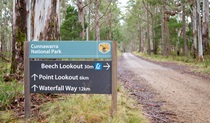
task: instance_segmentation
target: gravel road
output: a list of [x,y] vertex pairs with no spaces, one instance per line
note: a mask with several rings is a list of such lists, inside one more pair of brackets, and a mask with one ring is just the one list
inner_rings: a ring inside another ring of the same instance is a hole
[[124,53],[122,57],[123,57],[123,59],[122,66],[128,70],[133,72],[135,73],[135,77],[140,78],[140,80],[144,80],[152,88],[158,93],[160,100],[167,102],[160,108],[167,109],[171,111],[172,111],[176,114],[178,118],[178,122],[183,123],[210,123],[210,81],[197,76],[181,72],[165,67],[146,61],[135,56],[130,53]]

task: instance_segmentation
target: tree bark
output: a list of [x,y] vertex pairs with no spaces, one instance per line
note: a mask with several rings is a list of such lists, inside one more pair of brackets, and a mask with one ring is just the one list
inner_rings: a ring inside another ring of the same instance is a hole
[[198,20],[198,45],[199,45],[198,49],[199,47],[198,51],[199,61],[204,61],[203,55],[203,51],[202,38],[201,25],[201,21],[200,6],[200,0],[197,0],[197,6]]
[[[166,39],[165,42],[166,42],[165,49],[165,55],[168,56],[171,54],[170,40],[170,36],[168,26],[168,19],[165,19],[164,25],[165,24],[164,28],[166,29],[164,29],[165,39]],[[168,16],[170,15],[167,15],[164,17],[169,18]]]
[[197,17],[196,4],[196,0],[193,0],[193,15],[192,19],[193,23],[193,50],[194,60],[196,58],[197,50]]
[[210,50],[208,38],[209,36],[209,24],[208,26],[209,22],[209,0],[203,0],[203,14],[202,21],[203,19],[202,26],[202,35],[203,47],[204,53],[210,55]]
[[[0,50],[2,53],[2,17],[0,17]],[[0,9],[0,13],[2,13],[2,9]],[[1,7],[1,6],[0,5],[0,7]]]
[[148,2],[147,4],[147,30],[148,44],[148,54],[152,53],[151,52],[151,47],[150,34],[150,24],[149,15],[148,6]]
[[183,35],[184,47],[184,55],[187,56],[188,54],[187,42],[186,37],[186,23],[185,16],[186,14],[185,9],[185,5],[183,2],[182,5],[183,3],[182,8],[182,12],[183,10],[182,15],[182,23],[183,21],[182,30]]
[[7,4],[5,0],[3,0],[4,4],[4,33],[3,35],[4,39],[3,37],[4,40],[2,40],[2,50],[3,52],[7,52],[7,45],[8,41],[7,36],[7,27],[8,23],[7,25],[7,19],[6,15],[7,11],[7,7],[6,4]]
[[[153,40],[154,44],[153,43],[154,47],[153,45],[154,49],[154,53],[155,55],[158,54],[158,41],[156,39],[156,32],[154,28],[154,25],[155,27],[157,23],[157,19],[154,20],[153,29],[153,38],[154,42]],[[157,8],[155,6],[155,16],[157,16]]]
[[164,34],[165,30],[164,25],[165,27],[165,22],[164,17],[165,19],[165,13],[164,15],[165,11],[165,7],[163,4],[162,8],[161,21],[161,36],[162,38],[161,43],[162,55],[165,56],[165,32]]
[[13,0],[13,33],[12,50],[12,60],[10,74],[18,73],[19,72],[23,71],[23,57],[24,59],[23,53],[24,45],[24,41],[26,41],[27,33],[26,19],[27,15],[26,6],[26,0],[17,0],[19,1]]
[[85,33],[84,29],[85,31],[84,26],[84,19],[83,8],[83,4],[82,0],[77,0],[78,14],[78,20],[82,28],[82,33],[81,31],[80,35],[82,39],[83,40],[84,40],[84,36],[86,35],[84,35]]
[[[60,11],[59,6],[60,0],[49,0],[45,1],[41,0],[34,0],[33,3],[27,0],[13,0],[13,30],[12,51],[12,58],[11,69],[10,73],[12,74],[23,71],[23,47],[24,41],[31,40],[59,40],[60,38],[60,19],[59,14]],[[30,5],[32,5],[31,8],[30,10]],[[32,12],[29,11],[32,9]]]
[[139,48],[138,52],[141,52],[142,50],[142,39],[141,41],[142,37],[142,33],[141,35],[142,31],[141,26],[138,22],[139,37]]
[[99,41],[100,41],[100,31],[99,18],[99,6],[100,2],[99,4],[100,0],[95,0],[95,28],[96,32],[95,30],[96,34],[96,40]]
[[60,0],[34,0],[32,6],[32,16],[31,20],[32,30],[32,39],[35,40],[60,40]]

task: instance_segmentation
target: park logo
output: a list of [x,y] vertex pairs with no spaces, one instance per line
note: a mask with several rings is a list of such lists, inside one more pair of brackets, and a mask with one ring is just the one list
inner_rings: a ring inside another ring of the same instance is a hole
[[104,54],[108,53],[110,51],[111,47],[109,43],[100,43],[99,46],[99,51]]

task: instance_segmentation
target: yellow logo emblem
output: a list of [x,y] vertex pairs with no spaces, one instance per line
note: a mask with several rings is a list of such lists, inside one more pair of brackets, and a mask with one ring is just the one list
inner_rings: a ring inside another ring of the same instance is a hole
[[108,53],[109,52],[111,48],[110,49],[110,44],[108,43],[100,43],[99,46],[99,51],[104,54]]

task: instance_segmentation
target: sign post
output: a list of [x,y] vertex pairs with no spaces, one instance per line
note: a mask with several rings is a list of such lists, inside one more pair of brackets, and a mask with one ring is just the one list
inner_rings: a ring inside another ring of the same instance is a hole
[[[25,118],[29,118],[31,114],[31,97],[30,93],[58,93],[81,94],[112,94],[112,115],[115,115],[117,111],[117,43],[109,41],[46,41],[26,41],[24,47],[24,78],[25,108]],[[63,58],[80,58],[84,59],[88,58],[101,59],[110,59],[107,61],[97,61],[99,60],[91,61],[62,61],[64,60],[49,61],[41,60],[43,61],[32,60],[28,60],[31,58],[42,58],[40,59],[49,58]]]
[[29,72],[30,71],[29,62],[29,43],[30,42],[26,41],[24,43],[24,89],[25,101],[24,99],[25,106],[25,110],[24,108],[25,114],[25,118],[29,118],[31,114],[31,100],[30,89],[29,91],[30,87]]
[[112,67],[113,65],[112,70],[112,116],[116,115],[117,111],[117,42],[112,42],[113,46],[112,44]]

